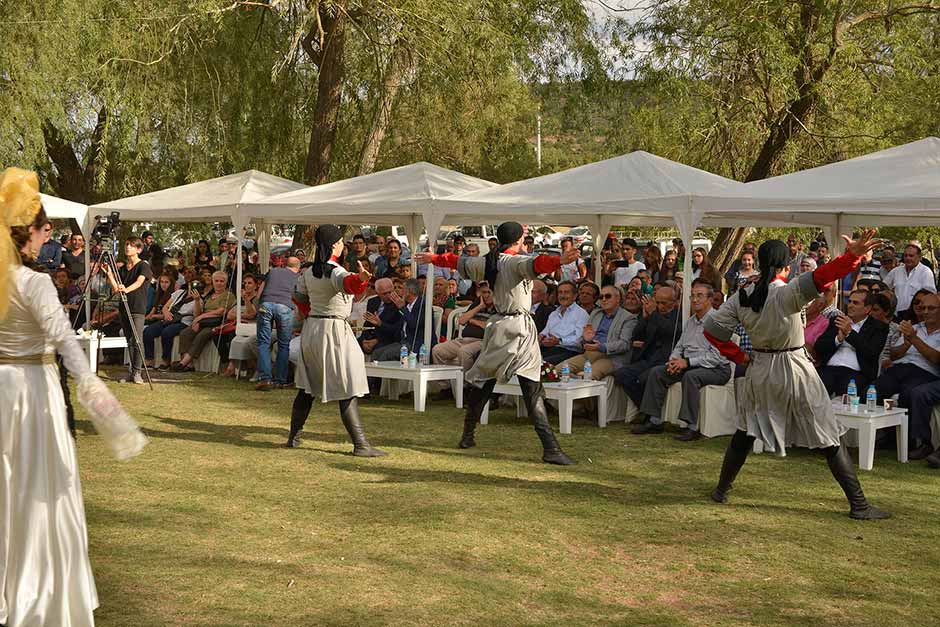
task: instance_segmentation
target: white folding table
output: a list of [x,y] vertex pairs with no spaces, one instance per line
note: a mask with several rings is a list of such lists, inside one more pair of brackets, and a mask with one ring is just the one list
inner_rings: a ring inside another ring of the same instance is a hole
[[430,365],[413,367],[402,367],[398,361],[383,361],[381,362],[366,362],[366,368],[367,376],[390,380],[389,391],[389,397],[393,400],[397,400],[399,393],[394,381],[408,381],[412,383],[414,388],[414,407],[416,412],[424,412],[426,407],[427,385],[429,381],[451,380],[457,409],[463,407],[464,374],[461,366],[443,365]]
[[[543,383],[547,399],[558,401],[559,423],[559,431],[563,434],[571,434],[572,423],[573,401],[597,396],[598,426],[602,428],[606,427],[607,417],[607,402],[606,383],[602,381],[586,381],[578,379],[572,379],[567,383],[555,382]],[[512,395],[517,396],[517,415],[522,416],[526,413],[524,401],[521,397],[522,393],[517,379],[513,378],[508,384],[497,384],[494,389],[494,393]],[[484,425],[488,423],[489,402],[483,410],[480,422]]]
[[878,429],[897,426],[897,455],[900,462],[904,463],[908,462],[908,421],[907,410],[897,407],[886,411],[881,405],[873,411],[866,410],[862,405],[856,413],[839,402],[833,402],[833,407],[837,420],[845,427],[858,430],[858,441],[859,467],[864,470],[871,470],[873,466],[875,435]]
[[93,372],[97,371],[98,354],[99,350],[118,348],[127,348],[128,344],[126,338],[122,336],[111,337],[91,338],[80,336],[76,338],[88,357],[90,370]]

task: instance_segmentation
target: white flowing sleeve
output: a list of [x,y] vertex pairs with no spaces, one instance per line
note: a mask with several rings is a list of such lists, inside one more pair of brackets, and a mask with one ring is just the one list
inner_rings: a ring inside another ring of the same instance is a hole
[[78,342],[59,300],[49,275],[38,274],[31,279],[26,299],[46,337],[56,348],[69,372],[75,377],[77,384],[78,400],[88,412],[97,431],[102,436],[117,458],[123,460],[133,457],[141,452],[148,440],[104,383],[90,370],[86,356]]

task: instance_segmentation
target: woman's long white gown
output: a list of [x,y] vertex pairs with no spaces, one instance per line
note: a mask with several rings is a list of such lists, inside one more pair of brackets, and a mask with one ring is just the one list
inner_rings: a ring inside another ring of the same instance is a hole
[[12,627],[81,627],[93,625],[93,611],[99,603],[88,557],[87,533],[75,447],[67,428],[64,401],[60,387],[58,367],[55,363],[22,363],[58,351],[77,383],[79,400],[89,411],[97,429],[120,459],[138,454],[147,440],[100,380],[90,371],[85,353],[78,344],[49,276],[19,266],[11,270],[11,301],[7,317],[0,324],[0,510],[0,623]]

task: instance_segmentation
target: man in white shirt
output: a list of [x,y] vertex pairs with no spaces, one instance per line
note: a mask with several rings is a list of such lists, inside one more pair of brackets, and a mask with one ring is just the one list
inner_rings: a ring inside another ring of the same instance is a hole
[[936,294],[936,288],[932,271],[921,263],[922,256],[920,247],[910,243],[904,250],[904,263],[890,272],[884,282],[893,290],[897,299],[897,316],[899,320],[910,319],[910,308],[913,297],[919,290],[925,289]]
[[645,263],[634,260],[637,249],[637,244],[635,240],[631,238],[626,238],[621,242],[622,250],[622,261],[618,263],[614,273],[614,284],[617,286],[628,285],[632,279],[636,276],[638,271],[646,269]]
[[881,257],[880,280],[885,281],[888,275],[892,271],[898,266],[897,262],[896,249],[892,246],[885,246],[881,251]]
[[558,285],[557,291],[558,307],[550,314],[546,325],[539,338],[543,360],[553,364],[557,364],[583,352],[580,343],[585,325],[589,322],[589,316],[575,301],[578,290],[572,281],[564,281]]
[[[932,293],[921,300],[925,321],[914,325],[907,319],[900,324],[901,337],[898,344],[891,348],[889,355],[892,365],[885,369],[875,382],[879,402],[898,393],[900,406],[910,410],[910,440],[921,440],[922,444],[912,447],[909,453],[909,459],[923,459],[933,452],[930,442],[929,412],[918,411],[912,402],[912,391],[920,386],[940,381],[940,297]],[[918,405],[918,409],[923,409],[923,405]]]

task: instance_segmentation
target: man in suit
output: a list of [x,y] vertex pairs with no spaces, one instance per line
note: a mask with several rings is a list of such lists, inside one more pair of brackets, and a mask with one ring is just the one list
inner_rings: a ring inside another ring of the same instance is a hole
[[633,434],[663,433],[664,427],[662,415],[668,387],[678,382],[682,382],[682,402],[678,418],[688,425],[674,438],[681,441],[692,441],[700,438],[697,421],[699,417],[701,389],[708,385],[725,385],[731,378],[733,372],[730,362],[704,337],[704,320],[712,308],[714,288],[707,280],[700,278],[693,282],[691,298],[691,317],[686,321],[679,342],[672,351],[668,363],[652,368],[647,379],[640,409],[649,419],[631,430]]
[[531,294],[532,300],[531,312],[538,332],[541,333],[547,324],[548,319],[550,315],[554,310],[555,306],[550,304],[547,297],[548,293],[546,285],[542,280],[537,279],[533,281]]
[[864,396],[868,386],[877,378],[879,367],[879,358],[887,338],[888,325],[870,316],[875,295],[864,290],[854,290],[850,295],[847,304],[847,315],[840,313],[831,319],[827,328],[815,343],[815,350],[820,364],[819,373],[828,393],[833,396],[845,394],[850,379],[854,379],[860,396]]
[[[399,359],[401,347],[405,346],[409,352],[419,353],[421,345],[425,342],[424,331],[425,324],[424,299],[418,280],[410,279],[405,282],[405,296],[399,311],[403,321],[403,325],[401,341],[386,345],[373,351],[373,359],[377,361],[393,361]],[[428,359],[430,359],[431,351],[436,343],[432,328],[432,335],[428,348]]]
[[641,406],[647,378],[652,368],[666,363],[679,336],[677,302],[676,291],[671,287],[663,285],[655,290],[653,300],[645,296],[642,314],[633,335],[632,342],[633,352],[632,363],[617,369],[613,374],[616,383],[622,387],[637,407]]
[[593,380],[601,380],[618,368],[627,364],[630,356],[633,332],[637,324],[638,315],[630,312],[621,307],[621,289],[609,284],[600,290],[600,307],[596,308],[590,315],[589,323],[584,327],[581,342],[583,353],[567,360],[558,366],[568,364],[571,374],[575,375],[582,372],[587,359],[591,359]]
[[[403,298],[395,291],[393,281],[387,278],[381,278],[376,281],[376,290],[378,298],[371,299],[367,304],[367,310],[363,317],[365,321],[365,329],[360,338],[360,342],[363,352],[367,355],[372,355],[374,360],[378,351],[389,346],[394,346],[396,351],[400,349],[404,326],[404,318],[400,310],[405,304]],[[399,356],[397,352],[390,359],[397,360]]]

